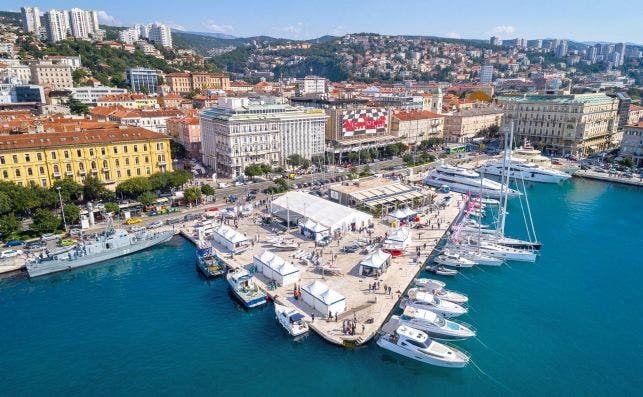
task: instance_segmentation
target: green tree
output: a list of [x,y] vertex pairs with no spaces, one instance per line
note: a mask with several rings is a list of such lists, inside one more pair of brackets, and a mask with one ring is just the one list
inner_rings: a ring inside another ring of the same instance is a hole
[[631,157],[627,157],[619,161],[619,164],[623,166],[623,167],[632,168],[636,165]]
[[60,188],[60,194],[64,202],[75,201],[79,201],[83,193],[84,187],[80,184],[76,182],[71,178],[63,178],[65,179],[56,180],[53,184],[52,191],[57,191],[58,188]]
[[155,203],[158,198],[157,195],[150,191],[145,191],[147,192],[143,192],[137,197],[137,201],[143,205],[144,206],[149,206]]
[[6,193],[2,191],[0,191],[0,214],[6,214],[12,211],[12,204],[10,196]]
[[152,190],[164,191],[168,187],[170,183],[170,173],[166,172],[160,172],[152,174],[149,178],[149,181],[151,185]]
[[201,191],[204,195],[209,196],[211,196],[215,194],[215,189],[210,185],[205,183],[201,185]]
[[89,74],[84,68],[78,68],[72,72],[72,76],[74,85],[80,85],[81,83]]
[[21,230],[22,224],[20,220],[12,213],[4,215],[0,217],[0,234],[3,238]]
[[187,158],[187,152],[184,146],[178,142],[171,140],[170,143],[171,157],[174,159],[183,159]]
[[86,201],[105,200],[114,197],[114,193],[105,188],[98,178],[90,176],[87,176],[83,183],[83,199]]
[[58,215],[51,211],[46,209],[39,208],[35,212],[32,221],[31,229],[42,234],[42,233],[53,232],[59,227],[61,223],[61,219]]
[[297,154],[292,154],[287,158],[286,162],[290,165],[296,167],[302,166],[305,160],[301,155]]
[[120,210],[120,208],[118,204],[113,202],[106,202],[104,205],[105,211],[109,213],[118,213]]
[[152,190],[152,186],[148,178],[144,177],[135,177],[124,181],[120,183],[116,186],[116,192],[125,196],[129,198],[136,198],[145,192],[148,192]]
[[89,113],[89,109],[88,105],[82,102],[77,99],[72,97],[73,98],[70,98],[67,104],[69,107],[71,113],[77,115],[85,115]]
[[71,203],[69,204],[65,204],[63,208],[64,210],[65,220],[69,225],[74,224],[78,222],[80,218],[80,208],[76,205]]
[[193,176],[190,172],[183,170],[176,170],[168,174],[168,188],[180,188],[183,186],[193,178]]
[[264,174],[263,170],[260,164],[251,164],[247,166],[246,166],[244,170],[244,174],[248,177],[253,178]]
[[369,165],[367,163],[366,165],[362,167],[361,171],[359,174],[360,177],[364,177],[372,175],[371,169]]
[[201,188],[197,187],[191,187],[184,190],[184,196],[187,201],[191,203],[195,203],[201,198],[202,194]]
[[15,186],[15,187],[9,194],[11,198],[13,207],[15,211],[19,213],[30,214],[32,209],[38,207],[41,203],[37,194],[36,190],[19,186]]

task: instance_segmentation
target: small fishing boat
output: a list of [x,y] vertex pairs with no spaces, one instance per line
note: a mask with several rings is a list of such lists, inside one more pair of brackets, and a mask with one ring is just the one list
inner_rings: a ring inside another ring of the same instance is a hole
[[309,331],[308,325],[305,321],[305,316],[299,310],[275,303],[275,314],[276,318],[279,322],[290,335],[294,337],[301,335]]
[[267,301],[267,296],[263,291],[259,289],[254,281],[254,278],[246,269],[240,268],[227,273],[226,278],[234,295],[241,301],[245,307],[250,308],[256,307],[265,304]]
[[465,258],[456,253],[448,251],[444,251],[442,254],[434,258],[434,262],[439,265],[460,268],[469,268],[473,267],[476,263],[475,262]]
[[434,266],[430,265],[426,265],[426,270],[431,273],[438,275],[447,276],[454,276],[459,273],[458,272],[457,270],[453,269],[449,269],[443,266],[434,265]]
[[401,325],[392,333],[387,333],[381,336],[377,342],[378,346],[390,351],[423,363],[444,367],[455,368],[461,368],[467,365],[469,361],[469,357],[461,351],[444,344],[435,341],[429,338],[427,334],[423,332],[405,325]]
[[220,276],[225,274],[227,266],[225,262],[218,255],[214,254],[210,254],[202,256],[197,255],[197,269],[207,278],[212,278]]
[[[403,314],[398,319],[400,325],[405,325],[425,332],[434,337],[448,339],[466,339],[475,336],[476,332],[469,327],[454,321],[447,319],[442,316],[431,311],[416,308],[408,306],[404,310]],[[395,319],[396,315],[391,318]]]

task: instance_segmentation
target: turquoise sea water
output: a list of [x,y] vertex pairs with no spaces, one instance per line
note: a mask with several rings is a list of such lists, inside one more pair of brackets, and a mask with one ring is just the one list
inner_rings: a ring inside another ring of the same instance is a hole
[[[528,188],[539,238],[544,244],[538,263],[511,263],[500,268],[469,269],[454,279],[446,279],[448,288],[469,294],[471,313],[461,319],[477,327],[480,338],[456,343],[470,353],[475,364],[461,370],[442,369],[423,365],[386,352],[374,344],[350,351],[327,344],[314,334],[294,343],[274,321],[272,306],[246,313],[231,299],[223,279],[207,282],[196,273],[192,245],[177,237],[169,245],[79,271],[29,280],[22,276],[0,279],[0,396],[68,395],[77,396],[262,395],[266,396],[347,394],[352,396],[409,395],[491,396],[504,395],[639,395],[643,386],[643,345],[639,335],[643,325],[641,310],[643,276],[641,251],[643,244],[643,190],[591,181],[573,181],[560,185],[532,185]],[[509,233],[518,234],[524,229],[516,200],[510,204]]]

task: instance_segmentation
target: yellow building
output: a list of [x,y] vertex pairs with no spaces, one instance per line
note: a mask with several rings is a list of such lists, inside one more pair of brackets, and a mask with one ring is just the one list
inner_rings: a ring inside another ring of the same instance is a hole
[[55,180],[69,177],[80,183],[88,176],[95,176],[108,187],[114,188],[116,184],[132,177],[147,176],[157,172],[172,171],[172,163],[169,138],[165,135],[137,127],[66,133],[44,133],[0,136],[0,180],[11,181],[23,186],[33,184],[50,188]]

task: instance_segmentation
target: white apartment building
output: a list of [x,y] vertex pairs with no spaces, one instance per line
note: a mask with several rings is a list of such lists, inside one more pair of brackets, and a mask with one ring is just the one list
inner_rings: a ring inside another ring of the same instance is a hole
[[48,41],[54,43],[58,41],[65,40],[67,37],[67,32],[69,28],[69,22],[67,12],[63,10],[57,10],[53,9],[45,12],[45,26],[47,38]]
[[14,60],[18,62],[13,62],[8,64],[4,62],[4,60],[0,59],[0,79],[9,78],[7,79],[13,80],[17,83],[22,84],[28,84],[31,80],[31,70],[28,65],[24,65],[19,63],[19,60]]
[[296,154],[309,159],[313,156],[324,154],[325,121],[327,117],[323,110],[297,108],[283,104],[251,103],[248,98],[220,98],[217,106],[204,111],[199,115],[201,130],[201,149],[203,163],[213,168],[217,175],[227,177],[237,177],[243,175],[246,166],[257,163],[284,166],[289,155]]
[[326,79],[321,77],[315,76],[306,76],[305,78],[296,80],[299,86],[298,90],[301,95],[305,95],[324,94],[326,91]]
[[72,97],[86,104],[96,106],[99,99],[105,96],[110,95],[118,95],[127,93],[127,89],[111,87],[100,86],[96,87],[86,86],[84,87],[75,87],[70,89]]
[[159,23],[155,23],[149,26],[148,39],[152,42],[163,47],[172,48],[172,42],[171,29],[167,26]]
[[602,93],[593,93],[589,94],[563,95],[544,95],[500,96],[496,98],[498,105],[505,110],[504,124],[513,121],[514,127],[514,134],[519,142],[525,139],[536,145],[543,147],[548,152],[556,154],[564,154],[585,155],[592,152],[609,148],[617,131],[618,123],[617,111],[618,107],[618,99],[610,97]]
[[82,10],[78,8],[73,8],[68,12],[71,33],[74,38],[88,38],[99,30],[97,12],[92,10]]
[[49,88],[53,90],[57,90],[73,88],[72,70],[70,66],[62,64],[40,63],[35,63],[30,65],[31,73],[31,82],[34,84]]
[[133,44],[140,39],[140,30],[136,27],[132,27],[127,29],[126,29],[119,32],[119,41],[120,41],[127,44]]
[[41,26],[40,19],[40,13],[38,7],[21,7],[21,16],[23,31],[26,33],[34,33],[38,34],[40,30]]

